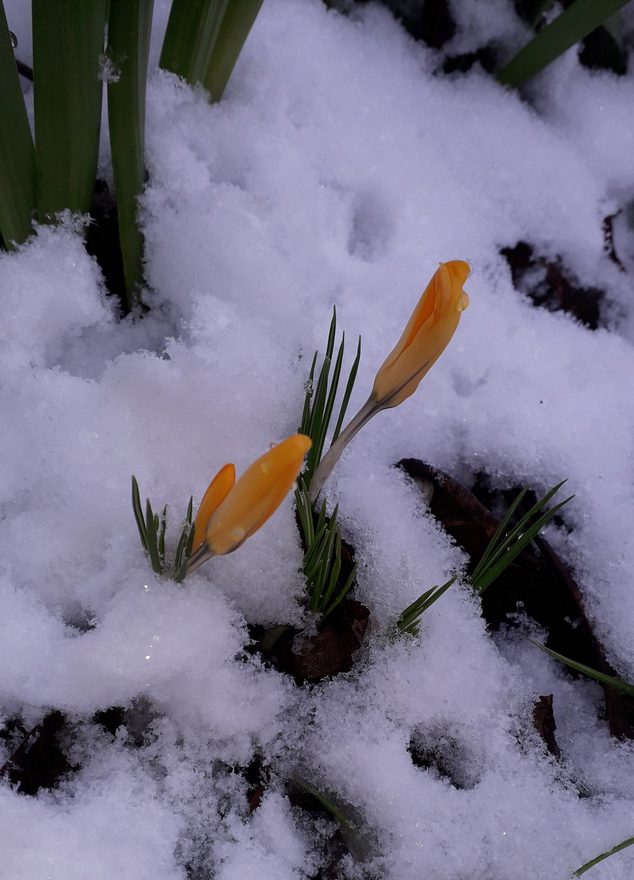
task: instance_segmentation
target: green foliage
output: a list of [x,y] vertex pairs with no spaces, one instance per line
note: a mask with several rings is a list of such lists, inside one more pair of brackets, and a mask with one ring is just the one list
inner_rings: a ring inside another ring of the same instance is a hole
[[630,0],[576,0],[550,23],[523,49],[508,63],[498,75],[498,80],[503,84],[516,88],[520,86],[555,60],[576,43],[600,26]]
[[15,60],[3,4],[0,0],[0,104],[2,120],[0,126],[0,234],[9,248],[12,242],[22,243],[31,232],[31,221],[35,207],[35,152],[25,107],[19,83]]
[[223,18],[217,40],[212,53],[211,59],[204,76],[203,84],[209,93],[213,101],[219,101],[223,94],[239,55],[262,5],[263,0],[231,0]]
[[570,496],[549,509],[545,509],[548,503],[566,481],[564,480],[552,488],[525,513],[514,527],[509,530],[512,518],[528,491],[525,487],[514,500],[486,548],[470,579],[475,589],[481,594],[493,582],[534,539],[545,525],[555,516],[558,511],[575,496]]
[[342,542],[340,530],[337,520],[338,507],[327,517],[325,500],[323,501],[319,514],[315,516],[304,479],[300,478],[298,488],[295,493],[296,507],[306,548],[302,566],[302,570],[306,578],[309,600],[309,609],[325,618],[330,614],[345,597],[353,585],[356,572],[356,562],[353,566],[345,581],[340,583],[340,578],[342,567]]
[[531,643],[562,663],[604,685],[606,685],[629,696],[634,698],[634,685],[624,681],[618,677],[606,675],[586,665],[573,660],[546,647],[528,638]]
[[44,222],[54,220],[56,214],[66,209],[86,214],[91,206],[97,167],[103,86],[100,69],[104,47],[107,1],[103,0],[32,0],[33,20],[34,95],[37,178],[37,207],[40,220]]
[[[522,516],[515,527],[509,529],[512,518],[528,491],[525,487],[512,503],[486,548],[470,579],[471,584],[480,594],[491,585],[539,533],[546,523],[566,504],[575,496],[570,496],[551,508],[545,509],[548,503],[566,481],[564,480],[551,489]],[[417,635],[422,614],[455,582],[457,577],[453,577],[440,587],[435,586],[425,592],[403,611],[396,622],[400,630],[411,635]]]
[[[137,201],[144,184],[144,138],[146,89],[153,0],[32,0],[34,75],[34,114],[36,147],[34,147],[18,77],[3,5],[0,0],[0,221],[0,235],[8,248],[27,239],[35,210],[41,222],[54,222],[57,214],[65,210],[87,214],[92,204],[97,166],[102,105],[104,45],[107,24],[109,57],[115,73],[108,83],[108,108],[112,161],[125,285],[125,309],[132,308],[142,281],[143,239],[137,223]],[[202,82],[216,101],[220,98],[263,0],[173,0],[160,64],[192,82]]]
[[160,66],[184,78],[191,84],[200,83],[205,87],[214,101],[220,100],[235,64],[264,0],[173,0],[161,54]]
[[397,621],[397,626],[401,631],[413,636],[418,635],[419,631],[420,619],[423,613],[441,597],[453,584],[457,580],[457,576],[453,576],[441,586],[434,586],[425,592],[412,603],[404,609]]
[[580,877],[591,868],[602,861],[624,849],[634,844],[634,836],[623,841],[609,850],[602,853],[583,865],[574,872],[573,877]]
[[131,309],[142,278],[143,238],[136,221],[138,198],[143,189],[145,169],[144,163],[146,86],[153,4],[153,0],[110,0],[108,23],[108,55],[116,73],[115,78],[108,82],[108,113],[114,185],[117,202],[118,225],[127,296],[126,309]]
[[137,479],[132,475],[132,507],[142,546],[148,555],[153,569],[157,574],[166,574],[178,583],[182,582],[186,574],[188,561],[191,555],[194,531],[192,519],[193,513],[193,498],[190,497],[180,536],[171,566],[167,570],[165,559],[165,536],[167,524],[167,505],[160,515],[154,512],[150,500],[146,498],[145,514],[142,507]]
[[[345,349],[345,334],[343,334],[333,363],[336,333],[336,311],[334,307],[324,357],[315,385],[315,374],[318,352],[314,354],[307,383],[301,422],[298,431],[310,437],[312,445],[295,494],[296,507],[302,535],[306,549],[302,569],[307,581],[310,610],[326,617],[346,596],[353,584],[356,571],[356,563],[344,582],[339,582],[342,566],[342,542],[338,519],[338,507],[328,518],[324,499],[318,514],[314,511],[310,496],[310,483],[322,457],[337,398]],[[331,441],[331,446],[339,435],[357,374],[361,351],[361,340],[359,336],[355,359],[349,372]]]
[[160,61],[160,66],[182,77],[192,84],[203,81],[212,56],[213,50],[229,0],[173,0],[164,39]]

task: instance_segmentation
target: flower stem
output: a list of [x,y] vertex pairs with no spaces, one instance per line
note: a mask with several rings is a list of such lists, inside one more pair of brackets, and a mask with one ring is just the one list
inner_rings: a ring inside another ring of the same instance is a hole
[[373,416],[382,408],[371,395],[366,402],[348,424],[331,446],[315,470],[310,485],[310,498],[311,504],[315,502],[325,482],[348,444]]

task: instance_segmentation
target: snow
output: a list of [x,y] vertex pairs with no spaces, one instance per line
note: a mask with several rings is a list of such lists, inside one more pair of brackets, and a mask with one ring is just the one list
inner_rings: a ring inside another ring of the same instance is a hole
[[[284,785],[299,777],[326,792],[355,819],[344,868],[348,877],[508,880],[566,878],[579,865],[633,834],[632,742],[613,740],[599,716],[598,686],[568,678],[562,668],[513,634],[490,637],[467,587],[452,587],[425,616],[418,639],[393,639],[389,625],[415,596],[463,568],[465,557],[432,518],[418,490],[392,464],[404,457],[418,457],[467,481],[484,466],[497,487],[528,483],[543,491],[565,477],[575,498],[563,514],[571,533],[550,526],[547,534],[576,573],[589,615],[619,675],[634,681],[631,510],[633,505],[631,384],[634,330],[630,279],[604,253],[602,219],[631,202],[633,73],[621,78],[582,69],[572,51],[534,81],[523,100],[477,69],[460,76],[436,75],[439,53],[411,40],[387,11],[371,3],[344,17],[314,0],[266,0],[222,103],[215,106],[168,74],[154,73],[149,93],[147,163],[151,179],[142,201],[151,312],[143,319],[119,321],[75,220],[42,230],[17,253],[0,255],[0,393],[3,416],[0,506],[0,721],[21,715],[31,727],[56,708],[69,718],[66,748],[74,768],[56,789],[32,796],[0,783],[1,878],[195,878],[297,880],[324,870],[324,847],[335,825],[291,806]],[[131,473],[157,507],[169,503],[173,536],[191,493],[198,501],[213,474],[228,460],[241,472],[269,446],[297,430],[311,352],[323,347],[333,304],[346,335],[349,364],[358,333],[364,349],[350,412],[361,404],[439,260],[468,259],[470,305],[451,344],[410,401],[376,417],[347,450],[326,487],[359,560],[357,597],[372,611],[372,627],[352,673],[301,689],[249,653],[247,624],[303,623],[301,553],[290,499],[236,554],[209,562],[181,586],[155,576],[139,545],[129,499]],[[528,240],[545,256],[558,256],[583,287],[600,286],[615,306],[595,333],[565,315],[535,308],[514,285],[499,248]],[[507,1],[462,7],[452,47],[469,52],[486,36],[520,46],[526,33]],[[534,700],[553,692],[563,763],[549,757],[530,722]],[[411,762],[409,741],[440,744],[463,787]],[[250,814],[244,768],[257,758],[270,770],[260,807]],[[592,880],[629,880],[634,856],[628,849],[592,870]],[[8,19],[28,52],[27,4],[7,2]],[[92,718],[114,705],[128,710],[123,726],[112,736]],[[149,707],[139,746],[130,720],[138,706]],[[0,766],[11,750],[0,738]]]

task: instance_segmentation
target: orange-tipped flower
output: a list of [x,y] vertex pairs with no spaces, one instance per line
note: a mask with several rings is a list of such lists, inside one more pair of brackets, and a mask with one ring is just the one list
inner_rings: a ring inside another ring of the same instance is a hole
[[381,409],[397,406],[414,393],[422,379],[447,346],[457,328],[461,314],[467,308],[469,300],[462,288],[471,270],[466,262],[457,260],[440,264],[420,299],[400,339],[377,373],[371,397]]
[[312,442],[306,435],[295,434],[271,449],[252,464],[234,485],[235,473],[232,465],[227,465],[219,472],[210,485],[201,503],[194,526],[193,552],[188,562],[188,571],[194,571],[211,556],[228,554],[236,549],[268,520],[286,496],[296,479]]
[[229,553],[236,549],[268,520],[286,496],[297,478],[305,456],[313,442],[305,435],[295,434],[271,449],[252,464],[243,474],[209,521],[206,533],[206,543],[215,556]]
[[192,550],[196,551],[201,545],[205,539],[207,525],[211,517],[225,499],[235,483],[235,466],[231,464],[226,464],[211,481],[201,501],[194,523],[194,535],[192,543]]

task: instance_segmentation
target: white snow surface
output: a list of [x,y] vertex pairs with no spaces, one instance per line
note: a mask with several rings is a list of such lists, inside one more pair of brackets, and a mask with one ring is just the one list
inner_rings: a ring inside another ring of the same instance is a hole
[[[64,712],[72,732],[63,744],[70,768],[56,788],[30,796],[0,782],[0,878],[15,879],[299,880],[326,868],[325,843],[336,827],[289,804],[287,782],[300,776],[333,799],[353,821],[341,876],[411,880],[565,880],[579,865],[634,833],[634,745],[609,737],[597,685],[576,679],[520,638],[487,633],[476,599],[464,584],[452,588],[424,617],[419,638],[389,639],[390,626],[406,604],[465,565],[464,555],[432,517],[419,491],[392,465],[402,457],[418,457],[467,481],[481,469],[501,488],[524,483],[543,491],[566,476],[574,498],[563,514],[568,528],[547,533],[576,575],[597,634],[619,674],[634,681],[632,393],[634,322],[631,279],[603,251],[602,219],[632,199],[634,73],[621,78],[582,69],[573,50],[536,79],[525,101],[476,68],[466,75],[438,76],[439,53],[411,40],[385,9],[369,4],[344,17],[314,0],[266,0],[223,101],[215,106],[170,75],[155,72],[149,89],[147,159],[150,181],[141,203],[147,248],[148,316],[120,321],[75,221],[39,233],[16,253],[0,255],[0,393],[3,413],[0,504],[0,723],[19,716],[30,729],[52,710]],[[130,504],[130,474],[137,474],[143,495],[172,509],[170,541],[191,493],[197,502],[211,477],[228,460],[240,471],[270,446],[297,430],[311,352],[323,347],[333,304],[349,345],[361,333],[364,350],[351,407],[360,406],[439,260],[468,259],[470,305],[449,348],[409,401],[375,419],[349,447],[326,488],[359,559],[357,597],[371,609],[372,626],[352,673],[302,688],[248,652],[248,625],[303,624],[301,552],[290,496],[267,525],[234,554],[212,561],[180,586],[154,576],[139,544]],[[536,308],[516,289],[499,249],[523,240],[562,262],[583,287],[602,287],[611,302],[602,328],[592,332],[567,315]],[[486,31],[526,38],[509,2],[468,2],[454,43],[462,51]],[[553,760],[530,724],[533,702],[553,692],[562,760]],[[411,737],[450,751],[460,786],[411,762]],[[259,808],[250,813],[244,768],[257,757],[270,776]],[[593,868],[592,880],[631,880],[634,848]],[[127,726],[110,735],[93,715],[116,705],[127,709]],[[20,24],[23,5],[14,0],[6,9]],[[10,755],[9,740],[0,739],[0,766]]]

